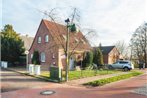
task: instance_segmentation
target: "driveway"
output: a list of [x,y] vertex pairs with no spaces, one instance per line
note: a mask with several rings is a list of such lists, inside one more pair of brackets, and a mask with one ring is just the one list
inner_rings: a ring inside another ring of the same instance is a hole
[[23,89],[34,88],[38,88],[46,86],[52,86],[57,84],[53,83],[52,83],[44,81],[39,79],[24,75],[11,71],[5,70],[6,69],[1,69],[1,73],[0,71],[1,77],[1,92],[5,92],[17,90]]
[[[122,80],[118,82],[111,83],[101,87],[90,87],[92,88],[78,87],[76,85],[76,87],[63,84],[56,85],[50,86],[50,84],[49,84],[46,86],[37,88],[33,88],[25,89],[9,92],[2,93],[2,98],[146,98],[146,96],[139,94],[135,93],[134,90],[139,88],[143,86],[147,83],[147,74],[142,74],[144,75],[139,76],[124,80]],[[52,95],[42,95],[39,93],[46,90],[52,90],[57,92]],[[33,84],[35,85],[34,82]],[[40,82],[39,80],[38,82]]]

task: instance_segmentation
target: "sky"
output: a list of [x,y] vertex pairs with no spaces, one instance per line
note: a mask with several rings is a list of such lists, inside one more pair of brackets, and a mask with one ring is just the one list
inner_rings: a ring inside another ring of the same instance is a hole
[[92,35],[90,40],[92,45],[96,47],[100,43],[104,46],[108,45],[112,45],[116,43],[118,41],[125,41],[128,45],[132,35],[136,28],[142,24],[146,21],[147,23],[147,0],[2,0],[1,3],[2,10],[0,10],[1,14],[0,19],[2,19],[1,28],[2,29],[4,25],[9,24],[13,25],[14,29],[16,32],[22,34],[20,35],[25,35],[27,34],[34,37],[36,33],[40,23],[41,19],[47,19],[47,15],[46,17],[42,12],[39,11],[49,11],[54,8],[58,8],[58,13],[61,18],[62,22],[67,18],[73,7],[78,9],[80,14],[80,24],[81,28],[87,28],[92,29],[96,32],[96,36]]

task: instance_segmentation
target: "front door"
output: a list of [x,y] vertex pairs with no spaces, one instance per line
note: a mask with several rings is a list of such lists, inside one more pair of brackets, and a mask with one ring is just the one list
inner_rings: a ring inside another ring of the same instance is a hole
[[74,58],[71,57],[69,63],[69,70],[74,70]]

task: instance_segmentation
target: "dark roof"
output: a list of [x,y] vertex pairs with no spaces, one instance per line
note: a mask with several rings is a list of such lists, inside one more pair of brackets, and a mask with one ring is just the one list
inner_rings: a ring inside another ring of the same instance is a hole
[[[65,48],[65,37],[67,33],[67,27],[61,24],[60,24],[53,22],[43,19],[42,21],[46,26],[49,31],[54,39],[54,42],[55,40],[56,44],[61,45],[61,42],[64,46]],[[80,32],[72,33],[74,32],[70,32],[70,42],[69,40],[70,48],[72,49],[76,47],[76,49],[81,50],[85,50],[85,49],[87,50],[91,49],[91,48],[90,44],[89,44],[87,39],[86,39],[82,33],[83,32],[78,31]],[[80,43],[77,45],[77,44],[79,40]]]
[[29,50],[32,44],[34,38],[32,37],[30,37],[26,35],[27,36],[20,36],[23,42],[24,42],[24,46],[26,50]]
[[[115,46],[101,46],[99,47],[102,52],[104,54],[109,54],[111,51]],[[94,49],[98,48],[98,47],[94,47]]]

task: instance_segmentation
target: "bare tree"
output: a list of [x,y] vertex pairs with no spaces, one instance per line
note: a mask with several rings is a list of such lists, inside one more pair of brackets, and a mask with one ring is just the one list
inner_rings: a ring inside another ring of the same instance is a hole
[[[57,41],[58,39],[59,44],[52,46],[54,47],[58,45],[58,46],[60,45],[63,49],[67,58],[70,58],[74,53],[74,52],[80,44],[81,43],[83,43],[83,40],[80,40],[71,47],[70,45],[69,47],[70,51],[68,55],[67,52],[68,51],[67,48],[68,47],[66,42],[66,45],[65,43],[62,39],[64,38],[60,36],[60,35],[62,31],[59,29],[62,29],[58,27],[57,22],[58,24],[60,20],[60,23],[63,19],[62,20],[60,16],[58,16],[59,12],[56,10],[60,8],[53,8],[55,9],[51,9],[48,13],[48,11],[39,11],[41,12],[49,18],[49,20],[53,22],[56,28],[56,33],[54,33],[56,37]],[[71,10],[72,13],[67,17],[69,17],[71,21],[70,21],[68,25],[67,23],[67,28],[63,27],[65,28],[61,28],[66,30],[63,30],[69,32],[68,30],[68,26],[71,25],[76,25],[76,28],[79,28],[81,30],[85,30],[83,29],[81,28],[80,23],[80,17],[81,19],[80,15],[80,11],[76,8],[72,8],[72,12]],[[84,41],[90,45],[88,40],[87,39],[88,36],[93,33],[93,34],[95,33],[96,35],[96,32],[93,31],[95,30],[89,29],[86,30],[88,32],[80,39],[84,39]],[[68,75],[68,71],[69,61],[70,59],[67,60],[66,71],[66,82],[68,79],[67,80]],[[67,34],[67,40],[68,38],[68,32]],[[70,44],[72,44],[71,42]]]
[[138,59],[140,61],[141,61],[145,62],[146,68],[147,66],[147,23],[142,24],[144,25],[139,26],[133,34],[131,40],[132,55],[132,57]]
[[121,55],[126,58],[128,53],[128,49],[126,48],[128,48],[126,44],[123,40],[116,42],[115,45]]

